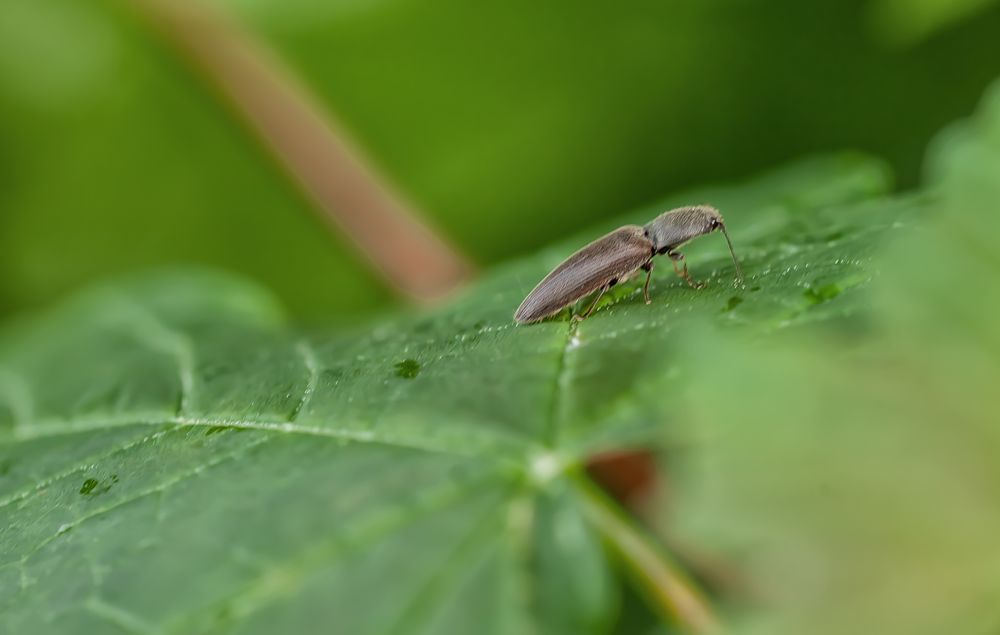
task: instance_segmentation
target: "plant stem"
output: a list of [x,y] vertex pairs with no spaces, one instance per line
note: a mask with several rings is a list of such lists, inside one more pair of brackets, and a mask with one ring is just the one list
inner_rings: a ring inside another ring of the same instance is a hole
[[217,9],[197,0],[123,0],[154,26],[224,98],[327,219],[344,231],[389,283],[404,294],[418,301],[434,301],[460,286],[472,273],[472,265],[419,218],[416,211],[394,192],[311,93],[264,44]]
[[670,559],[661,546],[657,544],[596,485],[583,475],[575,475],[573,482],[583,501],[586,515],[624,562],[657,610],[686,632],[701,635],[720,632],[719,626],[706,599],[700,590]]

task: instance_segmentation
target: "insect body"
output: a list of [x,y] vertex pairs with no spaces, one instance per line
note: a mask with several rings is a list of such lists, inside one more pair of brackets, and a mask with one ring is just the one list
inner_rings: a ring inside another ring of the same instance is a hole
[[683,255],[677,249],[694,238],[720,229],[725,236],[736,268],[737,280],[743,276],[721,215],[715,208],[706,205],[677,208],[662,214],[644,226],[626,225],[600,238],[579,250],[555,268],[529,293],[515,313],[514,318],[519,323],[536,322],[554,314],[591,293],[598,292],[597,297],[579,319],[583,319],[590,315],[605,292],[615,285],[624,281],[641,269],[647,273],[643,291],[646,304],[650,303],[648,289],[655,256],[665,254],[670,258],[676,273],[695,289],[704,286],[691,278]]

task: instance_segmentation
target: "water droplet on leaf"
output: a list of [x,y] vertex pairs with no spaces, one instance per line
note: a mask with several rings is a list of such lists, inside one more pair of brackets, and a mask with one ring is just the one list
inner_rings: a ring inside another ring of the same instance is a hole
[[733,310],[744,301],[741,297],[737,296],[733,296],[728,299],[726,306],[723,308],[723,312],[729,312]]
[[810,286],[805,290],[804,295],[809,302],[813,304],[819,304],[831,300],[839,295],[841,288],[835,283],[829,283],[821,286]]
[[413,359],[407,359],[395,364],[395,372],[396,376],[406,379],[412,379],[418,376],[421,369],[420,363]]
[[84,481],[79,491],[80,494],[86,496],[95,496],[107,492],[119,480],[117,474],[112,474],[110,478],[102,482],[95,478],[89,478]]

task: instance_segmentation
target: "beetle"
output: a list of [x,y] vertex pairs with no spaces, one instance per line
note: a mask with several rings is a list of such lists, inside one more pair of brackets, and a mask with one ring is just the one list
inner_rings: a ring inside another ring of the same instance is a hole
[[683,255],[677,250],[692,239],[719,230],[725,237],[735,266],[737,282],[742,279],[742,272],[722,216],[716,208],[708,205],[697,205],[678,208],[662,213],[644,226],[626,225],[590,243],[566,259],[545,277],[527,296],[514,314],[515,321],[522,324],[536,322],[552,315],[592,293],[597,292],[596,298],[583,314],[573,318],[583,320],[591,314],[603,295],[612,287],[625,281],[641,269],[647,273],[643,291],[646,304],[651,302],[648,291],[655,256],[665,254],[670,258],[676,273],[692,287],[698,289],[705,285],[692,279]]

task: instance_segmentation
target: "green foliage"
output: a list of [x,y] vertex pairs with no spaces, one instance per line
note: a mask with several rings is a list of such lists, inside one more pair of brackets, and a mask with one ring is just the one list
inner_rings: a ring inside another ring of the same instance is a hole
[[[0,633],[226,632],[632,633],[650,626],[621,608],[656,595],[640,569],[651,564],[628,559],[628,521],[595,496],[579,468],[595,452],[638,446],[660,452],[672,486],[650,510],[658,534],[698,571],[699,552],[719,562],[734,584],[711,586],[714,602],[737,634],[991,632],[1000,602],[996,386],[1000,383],[999,262],[1000,89],[992,90],[978,115],[938,136],[928,156],[924,190],[891,198],[884,165],[851,155],[806,161],[746,183],[688,191],[495,270],[446,308],[418,315],[400,315],[355,331],[302,329],[287,318],[283,303],[247,281],[201,270],[143,275],[92,288],[45,312],[8,325],[0,339]],[[724,242],[704,237],[686,250],[693,274],[709,283],[701,292],[689,289],[662,263],[654,273],[653,304],[646,307],[635,285],[617,288],[590,319],[515,327],[510,313],[536,281],[573,249],[615,224],[645,221],[666,206],[708,200],[724,210],[748,279],[736,287]],[[77,195],[104,191],[88,182],[90,141],[75,155],[59,155]],[[14,199],[62,210],[64,191],[35,188],[28,179]],[[88,95],[55,75],[20,98]],[[64,58],[57,51],[50,63],[75,65],[67,80],[102,67],[101,57]],[[177,221],[194,221],[178,196]],[[30,40],[3,40],[3,46],[34,46]],[[624,578],[639,581],[623,593]]]
[[251,285],[207,272],[144,276],[92,289],[39,318],[10,327],[0,344],[0,503],[6,521],[0,531],[0,626],[7,632],[271,632],[602,633],[618,620],[619,575],[601,543],[620,539],[587,519],[595,503],[580,482],[579,465],[595,452],[633,445],[664,448],[689,435],[679,412],[685,343],[707,327],[744,335],[799,331],[821,322],[841,324],[863,306],[875,250],[925,208],[919,199],[882,199],[887,184],[882,164],[846,155],[806,162],[744,184],[695,190],[619,221],[642,220],[678,201],[709,200],[724,209],[748,279],[734,287],[732,265],[721,237],[704,238],[687,251],[693,274],[709,282],[705,291],[689,290],[666,266],[657,268],[650,307],[635,287],[624,288],[581,325],[563,320],[516,328],[510,316],[524,294],[551,266],[602,228],[495,271],[451,306],[427,315],[401,316],[358,332],[302,332],[289,326],[274,300]]
[[890,43],[896,45],[912,45],[926,39],[956,22],[960,22],[986,10],[995,0],[871,0],[869,7],[870,17],[874,30]]
[[[396,182],[470,256],[489,263],[532,250],[591,223],[657,199],[685,184],[742,175],[819,150],[855,148],[888,158],[904,183],[913,183],[926,139],[943,124],[969,110],[985,83],[1000,72],[996,46],[1000,10],[994,5],[909,51],[888,50],[867,32],[864,3],[839,0],[744,2],[640,2],[611,5],[567,1],[472,3],[461,0],[207,0],[228,9],[278,51]],[[331,238],[306,203],[188,66],[123,0],[4,0],[0,5],[0,312],[39,304],[98,276],[156,265],[194,262],[240,272],[273,288],[295,316],[326,322],[385,305],[389,295],[343,242]]]
[[335,314],[336,308],[370,308],[387,299],[378,281],[341,241],[335,239],[303,199],[195,74],[132,13],[122,10],[118,2],[78,2],[74,0],[11,0],[0,7],[0,311],[34,304],[99,275],[171,263],[213,265],[243,272],[277,290],[298,315]]
[[[978,116],[949,129],[935,143],[928,160],[930,214],[900,234],[877,262],[882,274],[869,294],[865,337],[854,343],[818,337],[761,343],[715,335],[690,341],[689,404],[678,409],[690,424],[689,453],[669,466],[678,497],[670,502],[670,532],[715,554],[744,576],[744,587],[732,597],[740,633],[782,634],[901,633],[909,634],[993,632],[1000,619],[1000,538],[1000,478],[996,388],[1000,383],[1000,295],[995,281],[1000,273],[1000,233],[995,208],[1000,192],[1000,94],[998,85],[989,94]],[[762,601],[781,610],[750,610],[747,603]]]

